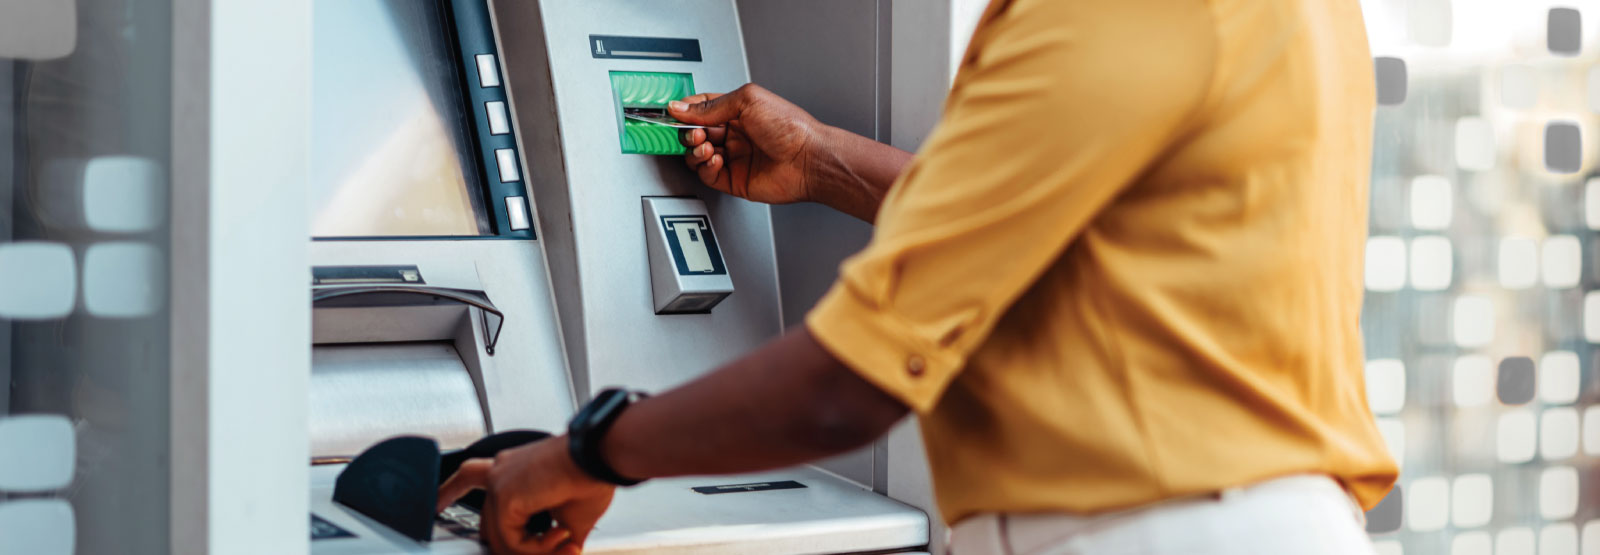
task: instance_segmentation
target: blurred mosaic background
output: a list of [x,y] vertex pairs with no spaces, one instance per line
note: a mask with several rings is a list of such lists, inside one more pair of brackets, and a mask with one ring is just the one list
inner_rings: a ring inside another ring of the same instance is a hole
[[170,331],[168,273],[171,242],[168,213],[172,108],[172,0],[79,0],[75,49],[70,56],[36,62],[0,57],[0,381],[9,385],[9,395],[0,395],[0,555],[47,555],[168,552],[170,345],[179,339]]
[[1382,432],[1403,468],[1399,486],[1368,517],[1368,529],[1382,554],[1537,555],[1600,554],[1600,366],[1600,266],[1600,178],[1595,171],[1600,90],[1600,1],[1362,0],[1379,81],[1364,315],[1369,398]]

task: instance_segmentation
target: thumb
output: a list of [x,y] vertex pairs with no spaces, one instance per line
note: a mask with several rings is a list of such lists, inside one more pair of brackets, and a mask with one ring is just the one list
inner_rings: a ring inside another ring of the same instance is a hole
[[683,122],[697,125],[720,126],[731,120],[738,119],[740,115],[754,100],[754,90],[752,85],[745,85],[727,94],[717,95],[708,94],[691,96],[679,101],[668,102],[669,115]]
[[441,512],[463,496],[475,489],[482,489],[486,487],[489,471],[492,465],[492,459],[469,459],[462,464],[456,473],[451,476],[440,486],[437,499],[436,512]]

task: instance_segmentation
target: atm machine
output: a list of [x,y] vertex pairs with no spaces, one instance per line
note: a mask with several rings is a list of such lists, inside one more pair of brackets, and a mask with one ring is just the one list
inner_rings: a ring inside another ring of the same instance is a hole
[[[614,384],[654,392],[685,382],[781,333],[781,317],[769,210],[699,186],[681,161],[676,129],[627,116],[662,113],[667,101],[701,91],[729,91],[749,80],[734,0],[498,0],[322,0],[314,3],[310,203],[312,230],[311,520],[311,552],[323,555],[414,552],[476,553],[475,515],[455,509],[439,520],[428,543],[413,540],[331,499],[334,482],[351,457],[384,438],[402,434],[432,437],[445,449],[461,447],[488,433],[518,429],[558,431],[589,393]],[[930,528],[926,514],[815,467],[801,467],[752,475],[663,479],[620,490],[586,546],[589,553],[916,553],[926,551]]]

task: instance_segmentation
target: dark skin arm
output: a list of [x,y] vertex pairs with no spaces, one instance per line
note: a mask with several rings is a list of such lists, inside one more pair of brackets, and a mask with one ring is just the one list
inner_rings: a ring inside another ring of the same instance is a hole
[[[634,404],[616,420],[601,448],[612,469],[630,478],[751,472],[805,463],[858,448],[885,434],[909,409],[852,371],[821,346],[806,328],[789,332],[739,359],[678,388]],[[683,121],[719,127],[685,133],[686,161],[707,186],[758,202],[779,203],[816,201],[871,222],[890,187],[911,157],[910,153],[818,123],[809,114],[758,87],[749,85],[726,95],[698,94],[672,106],[671,114]],[[592,478],[576,467],[567,453],[565,436],[502,452],[493,460],[470,460],[440,488],[440,510],[474,488],[488,491],[481,532],[492,551],[499,553],[579,553],[594,525],[609,506],[615,487]],[[550,509],[559,526],[543,535],[529,536],[520,531],[529,515]]]
[[757,202],[780,204],[809,201],[820,203],[870,223],[874,221],[883,198],[911,160],[912,153],[818,122],[802,109],[752,83],[727,94],[704,93],[670,104],[670,114],[684,122],[715,127],[687,131],[684,143],[691,148],[685,159],[703,183],[714,189]]

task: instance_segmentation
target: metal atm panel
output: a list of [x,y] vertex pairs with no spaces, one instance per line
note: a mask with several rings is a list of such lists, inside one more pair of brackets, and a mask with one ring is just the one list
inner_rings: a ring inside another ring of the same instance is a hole
[[[493,11],[517,128],[526,154],[547,256],[578,398],[587,399],[591,392],[613,384],[656,391],[682,383],[757,346],[782,331],[770,211],[764,206],[717,193],[699,184],[677,156],[624,155],[619,135],[620,117],[610,78],[611,72],[654,72],[689,75],[697,91],[728,91],[749,81],[738,20],[731,0],[659,1],[626,0],[605,2],[503,1],[494,3]],[[706,313],[658,315],[653,300],[641,201],[646,197],[686,197],[704,200],[734,291]],[[700,61],[662,57],[612,57],[613,50],[595,43],[591,36],[697,40]]]

